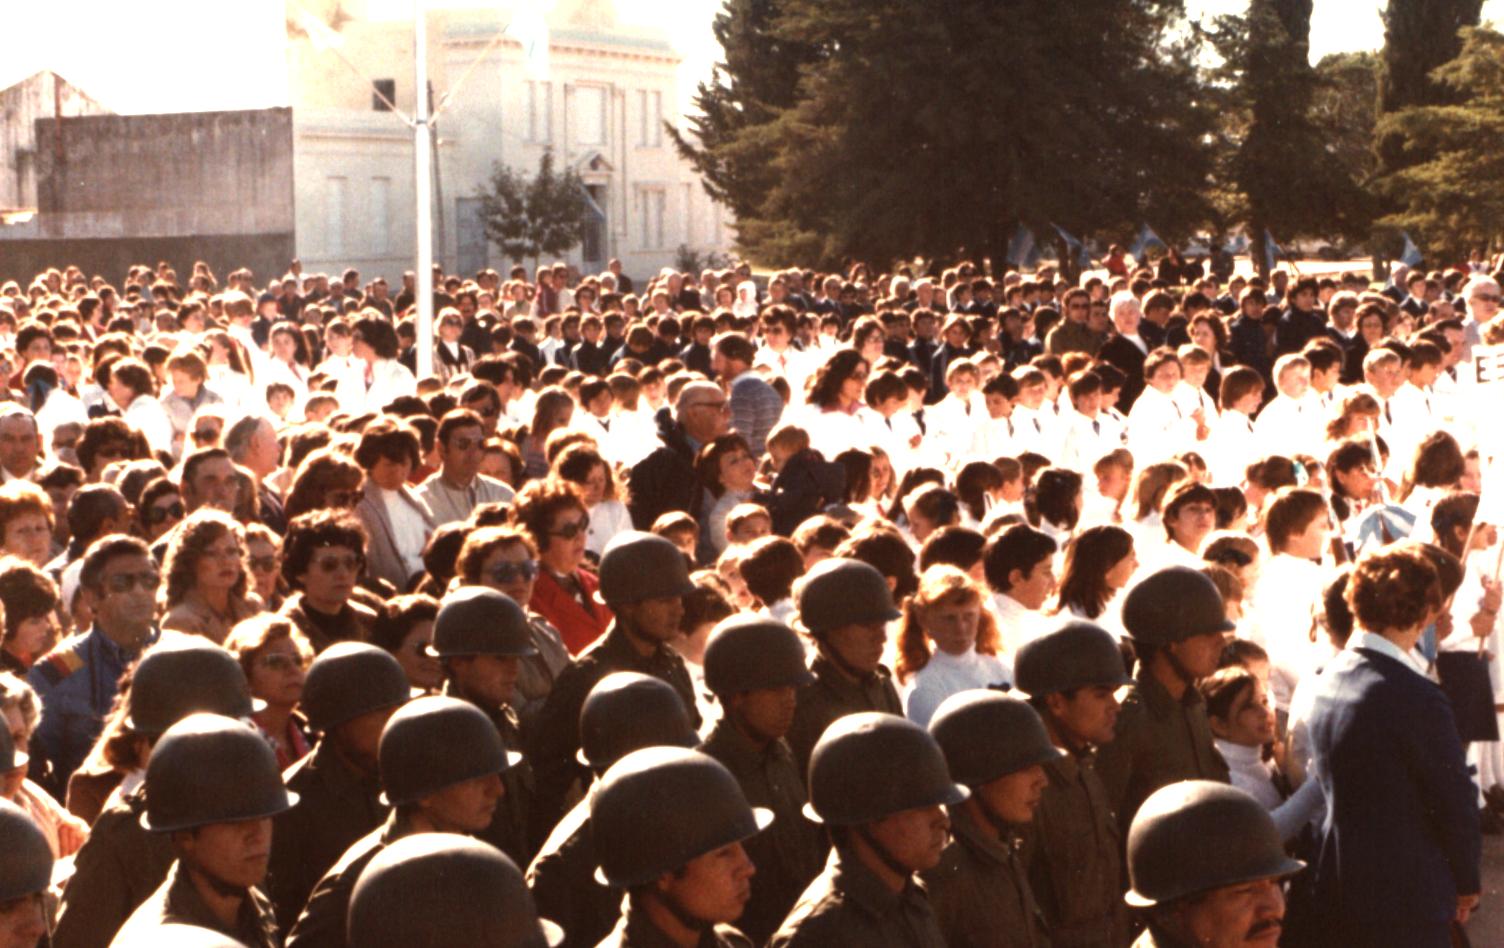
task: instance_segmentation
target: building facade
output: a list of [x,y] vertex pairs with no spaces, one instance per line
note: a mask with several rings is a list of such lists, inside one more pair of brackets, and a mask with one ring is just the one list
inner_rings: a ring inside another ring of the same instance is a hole
[[[706,195],[695,172],[679,157],[662,123],[677,123],[677,56],[663,36],[619,26],[608,1],[560,2],[549,16],[547,72],[529,67],[523,46],[510,37],[496,42],[511,17],[507,11],[433,11],[427,20],[430,100],[435,108],[434,257],[446,270],[468,276],[487,266],[502,270],[517,261],[508,260],[485,238],[477,192],[488,183],[495,163],[504,163],[530,177],[547,149],[557,167],[577,170],[589,195],[593,219],[583,243],[563,257],[586,273],[599,271],[615,256],[632,276],[645,277],[676,261],[681,245],[699,253],[725,250],[733,238],[725,212]],[[341,3],[337,50],[300,33],[289,36],[298,254],[306,269],[333,272],[355,266],[367,278],[381,273],[391,280],[413,266],[415,243],[412,129],[382,99],[411,116],[414,106],[413,22],[364,19],[358,2]]]

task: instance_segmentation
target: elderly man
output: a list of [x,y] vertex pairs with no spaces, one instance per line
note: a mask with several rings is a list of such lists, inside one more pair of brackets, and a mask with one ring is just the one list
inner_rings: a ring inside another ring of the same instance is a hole
[[41,452],[41,443],[35,416],[21,405],[6,405],[0,411],[0,483],[8,483],[14,480],[28,480],[33,479]]
[[261,414],[246,414],[230,424],[224,434],[224,446],[234,463],[247,469],[256,481],[261,522],[280,536],[286,532],[287,520],[281,500],[267,485],[266,480],[280,467],[281,449],[273,422]]
[[668,511],[684,511],[697,516],[704,490],[695,473],[695,460],[702,446],[729,430],[730,403],[720,388],[712,382],[687,383],[680,391],[671,415],[667,409],[660,410],[657,417],[661,445],[630,469],[629,477],[631,500],[629,508],[636,529],[648,530],[659,516]]
[[1121,412],[1127,413],[1145,387],[1144,365],[1150,349],[1138,332],[1144,315],[1138,299],[1126,291],[1114,295],[1110,302],[1110,311],[1115,333],[1099,350],[1098,357],[1122,371],[1126,377],[1117,406]]
[[439,423],[436,436],[441,462],[441,470],[431,476],[417,489],[417,494],[429,507],[438,525],[466,520],[477,506],[491,502],[511,503],[515,492],[503,482],[479,473],[479,468],[484,455],[486,431],[482,418],[470,409],[458,408],[447,413]]
[[746,438],[752,456],[759,460],[765,453],[767,436],[778,422],[783,410],[783,401],[770,384],[750,368],[757,356],[756,347],[744,334],[728,331],[711,340],[711,366],[728,395],[733,429]]
[[1479,274],[1473,277],[1464,288],[1462,295],[1466,302],[1467,317],[1463,326],[1463,361],[1472,360],[1472,346],[1481,344],[1482,326],[1491,320],[1500,312],[1501,290],[1499,284],[1489,276]]

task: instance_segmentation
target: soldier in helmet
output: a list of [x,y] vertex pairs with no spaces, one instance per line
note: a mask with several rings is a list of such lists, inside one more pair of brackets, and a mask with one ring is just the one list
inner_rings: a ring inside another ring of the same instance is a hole
[[42,942],[48,931],[46,898],[53,867],[52,853],[45,835],[26,813],[8,800],[0,799],[0,853],[5,854],[0,860],[0,945],[30,948]]
[[948,945],[999,948],[1038,948],[1049,944],[1040,910],[1035,902],[1019,852],[1024,828],[1033,820],[1045,779],[1043,765],[1060,757],[1037,714],[1025,701],[986,688],[959,692],[940,704],[928,728],[944,753],[952,778],[972,791],[969,798],[948,808],[953,838],[936,866],[921,873]]
[[[660,679],[634,672],[617,672],[606,676],[591,690],[581,711],[579,759],[598,779],[612,764],[633,751],[654,746],[694,747],[699,740],[677,691]],[[559,821],[527,871],[527,881],[540,911],[563,929],[565,947],[593,948],[609,934],[620,915],[623,892],[601,882],[594,874],[599,862],[592,838],[588,800],[581,800]]]
[[962,803],[971,795],[966,787],[953,783],[942,751],[928,732],[899,715],[864,711],[838,719],[821,737],[810,758],[808,817],[827,826],[833,846],[824,870],[807,888],[768,945],[774,948],[942,948],[947,944],[925,890],[914,874],[939,865],[951,825],[944,808]]
[[[393,712],[408,700],[410,690],[405,673],[394,657],[383,649],[363,643],[347,642],[334,644],[316,657],[307,671],[301,705],[312,727],[323,734],[313,751],[286,771],[285,782],[300,798],[296,806],[277,818],[271,857],[269,892],[276,906],[279,925],[285,931],[292,926],[317,881],[352,843],[381,825],[387,811],[380,798],[376,749],[383,729]],[[262,616],[249,621],[289,622],[279,616]]]
[[607,632],[578,657],[575,665],[561,672],[538,718],[530,753],[537,776],[537,792],[534,818],[542,825],[552,825],[573,800],[574,787],[589,782],[589,772],[578,763],[580,711],[586,697],[597,682],[614,671],[632,671],[656,677],[670,684],[679,695],[696,730],[701,724],[690,677],[683,660],[669,644],[678,637],[684,597],[693,591],[685,558],[672,542],[653,534],[627,530],[613,538],[603,551],[597,595],[615,614]]
[[1204,704],[1193,682],[1216,671],[1227,634],[1235,628],[1226,616],[1221,596],[1208,576],[1188,567],[1175,566],[1159,570],[1132,588],[1124,602],[1123,621],[1138,657],[1137,673],[1123,700],[1113,740],[1099,748],[1097,767],[1119,825],[1129,823],[1143,800],[1163,785],[1191,778],[1229,782],[1229,768],[1215,748]]
[[740,916],[750,895],[750,880],[755,870],[741,843],[765,829],[774,818],[768,810],[750,807],[734,777],[719,763],[697,751],[656,746],[630,753],[610,768],[590,795],[591,831],[600,860],[599,875],[610,884],[627,891],[623,916],[599,948],[640,948],[692,944],[702,948],[750,948],[752,942],[729,924]]
[[1089,622],[1071,622],[1022,646],[1015,659],[1016,684],[1042,718],[1052,743],[1064,753],[1043,764],[1047,780],[1026,847],[1031,886],[1057,948],[1117,948],[1130,940],[1127,913],[1121,898],[1123,879],[1121,834],[1094,764],[1095,748],[1112,742],[1119,710],[1115,691],[1128,682],[1119,646],[1110,634]]
[[1129,904],[1142,909],[1148,926],[1134,948],[1190,948],[1194,946],[1278,946],[1286,907],[1281,882],[1304,867],[1304,863],[1287,857],[1272,817],[1250,794],[1214,781],[1192,780],[1170,784],[1154,792],[1139,809],[1129,830],[1127,848],[1131,888],[1126,897]]
[[807,798],[799,768],[784,737],[793,722],[798,687],[812,682],[798,635],[781,622],[748,613],[725,619],[713,629],[704,652],[705,685],[719,700],[723,714],[699,749],[722,763],[736,777],[750,803],[772,810],[776,818],[770,829],[744,843],[757,872],[752,881],[752,896],[738,926],[761,945],[777,928],[805,888],[822,869],[827,846],[817,827],[800,814]]
[[552,948],[560,943],[558,928],[537,915],[518,867],[502,853],[481,841],[446,833],[427,833],[398,840],[375,856],[360,874],[351,896],[349,945],[365,948],[410,948],[417,945],[466,946],[470,948]]
[[[441,603],[428,653],[441,660],[445,678],[443,693],[473,703],[493,722],[507,750],[520,753],[522,746],[520,721],[513,705],[522,659],[537,654],[524,610],[506,594],[481,586],[463,586],[447,594]],[[525,862],[537,848],[529,828],[529,811],[533,800],[534,776],[525,760],[502,775],[505,794],[490,827],[478,835],[519,862]]]
[[806,574],[796,591],[800,620],[819,650],[810,665],[814,680],[800,688],[795,716],[787,739],[802,769],[807,769],[812,749],[830,724],[843,715],[869,710],[902,715],[902,706],[888,670],[880,663],[887,644],[887,624],[902,615],[894,606],[886,578],[874,567],[854,559],[830,558],[818,564]]
[[168,728],[153,750],[146,774],[147,806],[141,823],[152,832],[168,836],[176,859],[165,881],[129,918],[120,933],[120,939],[142,938],[164,923],[184,923],[216,930],[254,948],[278,948],[280,940],[271,903],[257,888],[264,880],[270,855],[274,818],[297,801],[283,786],[274,751],[252,725],[218,715],[197,713]]
[[[130,776],[112,795],[74,859],[74,872],[66,886],[52,945],[67,948],[104,948],[135,909],[165,880],[175,857],[167,838],[148,832],[140,821],[148,806],[147,788],[138,773]],[[190,713],[202,711],[246,719],[256,710],[243,669],[228,651],[199,636],[171,636],[144,653],[134,669],[125,699],[121,732],[106,738],[120,745],[108,753],[123,755],[144,763],[165,731]]]
[[416,699],[394,712],[380,738],[379,755],[384,799],[393,807],[382,825],[353,844],[318,882],[288,937],[288,948],[342,948],[346,943],[346,922],[351,893],[365,866],[387,847],[408,836],[425,833],[477,834],[489,828],[504,791],[500,775],[521,761],[520,755],[506,750],[490,720],[472,704],[452,698],[433,696]]

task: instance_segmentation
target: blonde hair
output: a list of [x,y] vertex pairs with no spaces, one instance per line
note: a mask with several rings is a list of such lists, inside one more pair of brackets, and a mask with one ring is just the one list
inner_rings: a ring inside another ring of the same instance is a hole
[[968,574],[949,564],[936,564],[927,569],[919,579],[917,591],[905,601],[898,639],[898,653],[895,665],[896,676],[901,683],[926,666],[933,653],[921,620],[923,610],[942,604],[955,603],[977,603],[979,612],[975,650],[980,654],[996,655],[1000,647],[1000,633],[991,612],[985,607],[983,590]]

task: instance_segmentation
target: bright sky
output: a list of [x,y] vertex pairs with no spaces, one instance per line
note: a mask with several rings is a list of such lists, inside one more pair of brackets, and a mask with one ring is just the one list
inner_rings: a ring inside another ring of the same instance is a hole
[[[113,110],[130,113],[255,108],[287,104],[288,94],[283,58],[284,0],[49,0],[45,3],[12,3],[6,15],[7,53],[0,65],[0,89],[46,67],[55,70]],[[686,89],[708,74],[719,52],[709,27],[721,0],[616,0],[622,21],[662,29],[685,60],[681,78]],[[1330,52],[1379,48],[1384,34],[1379,14],[1384,0],[1317,0],[1313,17],[1312,61]],[[1190,14],[1207,16],[1244,9],[1247,0],[1186,0]],[[487,0],[429,0],[436,7],[484,7]],[[1504,19],[1504,0],[1486,0],[1484,18]],[[410,0],[366,0],[400,14],[410,8]]]

